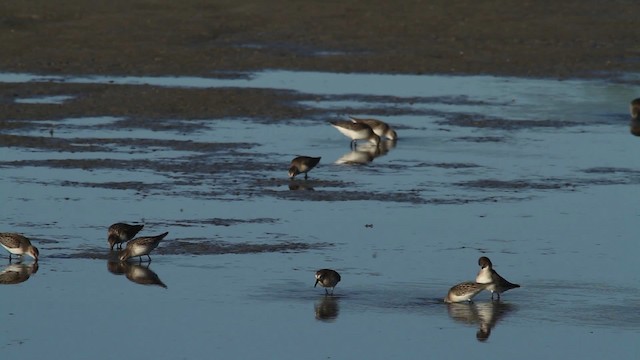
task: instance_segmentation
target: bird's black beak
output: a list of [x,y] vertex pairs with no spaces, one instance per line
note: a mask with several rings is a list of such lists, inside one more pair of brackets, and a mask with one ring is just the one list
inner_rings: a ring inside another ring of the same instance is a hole
[[314,289],[316,287],[319,281],[319,279],[316,279],[316,281],[314,285]]

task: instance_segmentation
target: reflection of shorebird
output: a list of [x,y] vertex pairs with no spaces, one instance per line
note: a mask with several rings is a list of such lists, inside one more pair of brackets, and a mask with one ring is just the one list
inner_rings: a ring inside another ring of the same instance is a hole
[[381,137],[385,137],[390,140],[397,140],[397,133],[386,123],[380,120],[375,119],[371,119],[357,118],[350,116],[350,119],[355,123],[362,123],[367,125],[371,127],[375,134]]
[[314,188],[311,186],[307,184],[301,183],[297,181],[293,181],[289,183],[289,190],[294,191],[314,191]]
[[169,233],[167,232],[164,233],[156,236],[150,237],[142,237],[134,239],[128,242],[126,248],[122,252],[119,257],[120,261],[124,261],[132,257],[140,257],[140,261],[142,261],[141,257],[145,255],[148,257],[148,261],[151,262],[151,257],[150,259],[149,253],[157,247],[160,242]]
[[511,304],[504,303],[497,301],[493,301],[489,302],[485,302],[476,304],[477,305],[478,315],[480,322],[479,328],[476,337],[479,341],[486,341],[490,335],[491,331],[495,327],[496,323],[514,309]]
[[126,273],[127,263],[128,262],[114,261],[110,259],[110,260],[107,261],[107,268],[109,272],[115,275],[123,275]]
[[486,289],[492,293],[492,300],[495,292],[498,296],[498,300],[500,300],[500,294],[511,289],[521,287],[517,284],[511,283],[502,277],[494,270],[491,262],[489,258],[483,256],[479,258],[478,263],[481,268],[476,277],[476,282],[487,285]]
[[315,275],[316,281],[313,287],[315,287],[320,283],[325,289],[325,294],[329,294],[328,288],[331,288],[331,293],[332,295],[336,285],[341,281],[341,277],[337,271],[330,269],[322,269],[317,271]]
[[308,176],[307,173],[317,165],[322,157],[298,156],[292,160],[290,166],[288,173],[289,178],[294,179],[296,175],[301,174],[299,173],[304,173],[306,180]]
[[353,148],[355,145],[357,140],[367,140],[377,146],[380,142],[380,137],[374,133],[370,126],[362,123],[355,123],[351,121],[331,121],[330,124],[344,135],[352,139],[350,146]]
[[122,243],[126,242],[134,238],[137,233],[145,226],[143,225],[132,225],[124,223],[115,223],[109,227],[108,232],[108,242],[112,250],[117,243],[119,249],[122,247]]
[[367,145],[363,146],[359,146],[337,159],[335,163],[338,164],[366,164],[372,161],[376,158],[386,155],[390,150],[395,147],[397,141],[383,141],[377,146]]
[[3,269],[0,273],[0,284],[8,285],[21,283],[29,279],[30,276],[38,271],[38,262],[33,263],[28,265],[24,264],[10,264]]
[[481,284],[474,282],[464,282],[454,286],[449,289],[447,296],[444,298],[444,302],[447,303],[469,302],[479,293],[486,288],[487,284]]
[[477,303],[454,303],[448,304],[448,311],[449,315],[454,321],[465,324],[479,325],[476,334],[477,341],[485,341],[489,338],[491,331],[501,318],[505,316],[514,309],[512,305],[503,303],[498,301],[489,301]]
[[630,111],[632,118],[630,125],[630,131],[633,135],[638,136],[640,136],[640,98],[637,98],[630,102]]
[[12,255],[18,255],[22,258],[23,255],[26,254],[34,258],[36,262],[38,261],[39,253],[38,249],[31,244],[30,240],[22,235],[15,233],[0,233],[0,243],[9,253],[9,260],[11,263]]
[[136,264],[125,263],[125,272],[127,279],[135,283],[143,285],[156,285],[167,289],[167,286],[161,281],[156,273],[148,268],[149,264],[145,266],[140,265]]
[[476,304],[472,302],[461,302],[459,303],[448,303],[447,308],[449,317],[456,322],[464,324],[475,324],[479,323],[479,317]]
[[331,321],[335,320],[338,316],[339,312],[339,306],[337,297],[327,296],[323,296],[315,305],[314,303],[315,319],[323,321]]

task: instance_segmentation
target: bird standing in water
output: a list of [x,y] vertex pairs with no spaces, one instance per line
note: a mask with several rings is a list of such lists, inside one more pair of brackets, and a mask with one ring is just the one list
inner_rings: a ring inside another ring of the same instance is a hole
[[[316,281],[314,287],[315,287],[319,284],[325,288],[325,293],[333,295],[333,290],[334,292],[335,287],[341,279],[339,273],[334,270],[330,269],[322,269],[317,271],[315,275]],[[329,293],[328,288],[331,288],[331,293]]]

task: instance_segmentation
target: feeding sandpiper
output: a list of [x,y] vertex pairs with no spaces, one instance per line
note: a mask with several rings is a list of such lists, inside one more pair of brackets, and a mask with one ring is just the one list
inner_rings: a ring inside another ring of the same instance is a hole
[[16,233],[0,233],[0,243],[9,253],[9,260],[11,263],[12,255],[18,255],[22,258],[23,255],[26,254],[34,258],[36,262],[38,261],[39,253],[38,249],[32,245],[28,238]]
[[376,135],[370,126],[366,124],[360,123],[355,123],[351,121],[331,121],[330,124],[344,135],[352,139],[350,147],[355,147],[357,140],[367,140],[377,146],[380,144],[380,137]]
[[167,232],[164,233],[156,236],[150,237],[142,237],[134,239],[128,242],[126,246],[125,251],[124,249],[119,257],[120,261],[125,261],[132,257],[140,257],[140,263],[142,260],[142,256],[146,255],[148,257],[148,261],[151,262],[151,257],[150,259],[149,253],[157,247],[160,242],[169,233]]
[[307,173],[317,165],[322,157],[296,156],[291,162],[290,167],[288,173],[289,178],[294,179],[296,175],[301,174],[299,173],[304,173],[306,180],[308,176]]
[[330,294],[327,288],[331,288],[331,294],[332,296],[336,285],[341,281],[341,277],[337,271],[330,269],[322,269],[317,271],[315,275],[316,281],[314,287],[315,287],[319,284],[325,288],[325,294]]
[[447,295],[444,299],[444,303],[454,303],[468,301],[470,302],[476,295],[486,288],[487,284],[481,284],[474,282],[462,282],[450,288],[450,289]]
[[386,123],[380,120],[369,118],[357,118],[350,116],[350,119],[355,123],[362,123],[367,125],[371,127],[375,134],[381,137],[385,137],[390,140],[397,140],[397,133]]
[[116,243],[118,248],[122,248],[122,243],[126,242],[134,238],[137,233],[145,226],[143,225],[132,225],[124,223],[115,223],[109,227],[108,232],[108,242],[112,251]]
[[517,284],[511,283],[499,275],[493,268],[492,263],[489,258],[484,256],[479,258],[478,263],[481,268],[477,275],[476,280],[477,283],[486,284],[486,289],[492,293],[492,300],[495,292],[498,296],[498,300],[500,300],[500,294],[511,289],[521,287]]

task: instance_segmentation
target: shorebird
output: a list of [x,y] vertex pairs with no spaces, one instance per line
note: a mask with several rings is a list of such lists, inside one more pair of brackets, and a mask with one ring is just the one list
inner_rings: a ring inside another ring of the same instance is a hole
[[301,174],[299,173],[304,173],[306,180],[308,176],[307,173],[317,165],[322,157],[296,156],[291,162],[290,167],[288,173],[289,178],[294,179],[296,175]]
[[122,243],[126,242],[134,238],[137,233],[145,226],[143,225],[132,225],[124,223],[115,223],[109,227],[108,232],[108,242],[112,251],[114,247],[117,243],[119,249],[122,247]]
[[12,255],[18,255],[22,258],[23,255],[26,254],[34,258],[36,262],[38,261],[39,253],[38,249],[32,245],[28,238],[16,233],[0,233],[0,243],[9,253],[9,260],[11,263]]
[[632,100],[630,104],[630,113],[633,119],[639,119],[640,111],[640,98],[635,98],[637,99]]
[[493,299],[495,292],[498,296],[498,300],[500,300],[500,294],[511,289],[520,287],[520,285],[511,283],[499,275],[493,268],[492,263],[489,258],[484,256],[479,258],[478,263],[481,268],[477,275],[476,280],[477,283],[486,284],[486,290],[490,291]]
[[632,119],[630,125],[630,131],[633,135],[638,136],[640,136],[640,98],[637,98],[630,102],[630,113],[632,117]]
[[386,123],[380,120],[369,118],[357,118],[350,116],[351,121],[355,123],[362,123],[367,125],[371,127],[375,134],[381,137],[385,137],[390,140],[397,140],[397,133]]
[[377,146],[380,144],[380,137],[376,135],[370,126],[366,124],[360,123],[355,123],[351,121],[331,121],[330,124],[344,135],[352,139],[350,147],[355,147],[357,140],[367,140]]
[[471,302],[472,298],[474,297],[488,286],[486,284],[482,284],[475,282],[462,282],[450,288],[447,295],[444,299],[444,303],[453,303],[462,302],[466,301]]
[[331,294],[332,296],[336,285],[341,281],[341,277],[337,271],[330,269],[321,269],[316,272],[315,276],[316,280],[314,288],[319,284],[325,288],[325,294],[330,294],[327,288],[331,288]]
[[132,257],[139,257],[142,262],[142,256],[146,255],[148,257],[148,261],[151,262],[151,257],[150,259],[149,253],[157,247],[160,242],[169,233],[167,232],[164,233],[156,236],[150,237],[142,237],[134,239],[128,242],[126,246],[125,250],[123,250],[119,258],[120,261],[125,261]]

